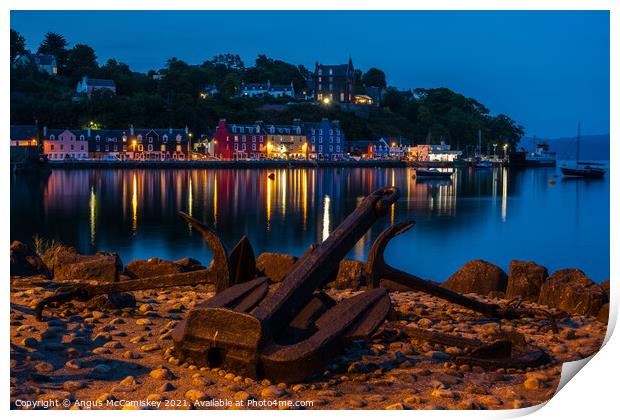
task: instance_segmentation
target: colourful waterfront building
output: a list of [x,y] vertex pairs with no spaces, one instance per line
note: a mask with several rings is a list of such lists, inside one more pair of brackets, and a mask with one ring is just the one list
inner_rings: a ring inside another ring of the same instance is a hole
[[43,153],[52,161],[75,160],[88,159],[88,142],[83,130],[53,129],[48,129],[44,126],[42,139],[43,141]]

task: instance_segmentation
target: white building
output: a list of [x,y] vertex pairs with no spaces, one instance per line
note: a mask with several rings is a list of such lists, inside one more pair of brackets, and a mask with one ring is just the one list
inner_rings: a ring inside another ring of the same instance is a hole
[[248,84],[242,83],[240,93],[241,96],[246,97],[261,97],[265,96],[280,97],[295,97],[294,87],[292,82],[288,85],[272,85],[269,80],[265,83],[254,83]]

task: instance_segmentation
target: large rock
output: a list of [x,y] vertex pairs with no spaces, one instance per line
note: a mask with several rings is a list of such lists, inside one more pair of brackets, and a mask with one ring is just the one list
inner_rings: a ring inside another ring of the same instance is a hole
[[555,272],[541,287],[538,303],[544,305],[557,308],[569,313],[577,315],[597,316],[602,306],[607,300],[602,288],[591,281],[581,270],[575,269],[563,269]]
[[49,278],[51,274],[48,268],[39,256],[24,243],[19,241],[12,241],[10,248],[10,276],[25,276],[42,275]]
[[513,260],[510,264],[506,290],[505,298],[509,299],[518,298],[537,303],[541,286],[548,277],[548,273],[546,267],[537,264],[533,262],[526,262]]
[[181,266],[171,261],[164,260],[157,258],[151,258],[147,260],[135,260],[128,263],[125,268],[126,273],[133,278],[144,278],[184,272],[184,270]]
[[499,267],[483,260],[473,260],[464,264],[464,266],[452,275],[448,280],[443,283],[443,286],[451,290],[461,293],[474,293],[482,295],[486,295],[493,291],[505,292],[507,284],[507,274]]
[[348,288],[357,289],[366,284],[365,267],[365,263],[359,261],[347,259],[344,259],[340,262],[338,271],[335,278],[325,286],[338,289],[346,289]]
[[609,303],[605,303],[601,308],[597,316],[597,320],[602,323],[607,324],[608,323],[609,313]]
[[290,272],[296,262],[297,262],[298,258],[292,255],[266,252],[259,255],[256,260],[256,267],[259,272],[268,277],[274,282],[281,282],[288,272]]
[[49,250],[45,253],[43,258],[48,264],[55,280],[90,280],[100,282],[113,282],[118,281],[119,272],[122,268],[122,263],[119,256],[114,253],[98,252],[94,255],[83,255],[76,249],[72,247],[60,246]]

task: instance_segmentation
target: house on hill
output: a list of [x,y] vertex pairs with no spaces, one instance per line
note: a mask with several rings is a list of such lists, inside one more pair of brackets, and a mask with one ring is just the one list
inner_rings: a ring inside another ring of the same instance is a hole
[[39,71],[44,72],[50,75],[56,75],[58,71],[56,59],[55,55],[47,54],[35,54],[25,53],[27,54],[18,55],[15,59],[13,66],[22,66],[35,65]]
[[314,74],[314,88],[315,100],[326,103],[334,102],[345,103],[351,103],[354,101],[355,83],[355,70],[350,57],[347,64],[333,65],[326,65],[316,62]]
[[94,92],[99,91],[109,91],[116,95],[116,86],[114,81],[109,79],[92,79],[85,75],[84,75],[81,81],[78,82],[76,88],[76,93],[79,95],[86,95],[90,98]]
[[243,82],[241,85],[240,94],[243,97],[257,97],[270,96],[279,98],[280,97],[288,97],[295,98],[295,90],[292,82],[288,85],[273,85],[268,81],[265,83],[253,83],[247,84]]
[[34,125],[10,125],[10,146],[14,147],[18,146],[27,147],[38,146],[38,128]]

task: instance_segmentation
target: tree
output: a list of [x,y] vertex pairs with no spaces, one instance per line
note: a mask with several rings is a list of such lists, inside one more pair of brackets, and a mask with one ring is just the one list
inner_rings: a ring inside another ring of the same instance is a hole
[[84,75],[89,75],[91,76],[98,70],[97,57],[94,50],[90,46],[83,44],[76,44],[72,49],[68,51],[65,69],[66,74],[74,81],[76,81]]
[[10,29],[10,58],[12,63],[18,55],[22,55],[26,52],[25,43],[25,39],[20,33],[13,29]]
[[51,54],[55,56],[59,69],[63,70],[66,63],[67,53],[68,52],[66,48],[68,44],[66,40],[62,35],[52,32],[47,32],[37,51],[38,54]]
[[381,70],[373,67],[368,70],[362,77],[362,82],[365,86],[370,87],[375,87],[386,88],[386,78],[385,73]]

